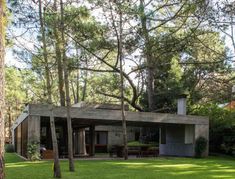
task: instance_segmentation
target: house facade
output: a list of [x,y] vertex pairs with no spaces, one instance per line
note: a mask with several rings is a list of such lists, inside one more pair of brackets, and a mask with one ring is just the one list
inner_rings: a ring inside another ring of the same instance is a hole
[[[171,114],[142,112],[136,112],[126,111],[128,141],[134,141],[139,139],[140,134],[142,127],[147,127],[153,130],[159,131],[159,140],[155,142],[159,143],[159,155],[180,156],[194,156],[195,141],[200,135],[208,139],[209,133],[209,121],[207,117],[193,116],[182,114]],[[111,145],[122,145],[122,128],[121,111],[116,106],[108,107],[104,105],[92,106],[75,106],[71,107],[71,113],[73,133],[74,153],[75,157],[79,155],[79,149],[81,130],[85,129],[85,137],[87,146],[87,150],[92,157],[95,152],[106,152]],[[51,112],[48,105],[34,104],[29,104],[15,122],[12,129],[13,143],[18,154],[27,157],[27,145],[35,141],[40,142],[39,149],[43,148],[47,150],[52,150],[52,143],[51,139],[49,117]],[[67,134],[66,111],[66,107],[59,107],[53,106],[53,112],[55,117],[56,131],[58,142],[60,157],[66,156],[67,150]],[[208,155],[208,146],[207,151],[204,155]]]

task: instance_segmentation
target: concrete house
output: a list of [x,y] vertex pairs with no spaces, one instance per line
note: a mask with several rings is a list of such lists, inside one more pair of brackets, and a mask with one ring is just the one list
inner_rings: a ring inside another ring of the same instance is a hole
[[[208,139],[209,137],[209,121],[207,117],[194,116],[186,115],[186,103],[184,98],[178,100],[178,114],[177,114],[142,112],[136,112],[126,111],[128,141],[133,141],[138,138],[140,127],[150,127],[159,131],[159,144],[159,155],[180,156],[194,156],[195,141],[200,135]],[[122,144],[122,125],[120,108],[116,106],[104,105],[96,105],[86,106],[78,105],[71,107],[71,113],[73,133],[74,149],[74,156],[78,156],[79,142],[79,130],[82,128],[86,128],[86,141],[89,153],[92,157],[96,151],[105,150],[111,145]],[[49,120],[50,112],[48,105],[36,104],[29,104],[15,122],[12,129],[13,143],[18,154],[27,157],[27,144],[33,141],[37,141],[40,142],[40,146],[45,148],[48,150],[52,150],[52,145]],[[67,152],[67,134],[66,111],[66,107],[57,107],[55,106],[53,110],[55,118],[57,138],[58,139],[59,153],[62,158]],[[207,151],[204,155],[208,155],[208,146]]]

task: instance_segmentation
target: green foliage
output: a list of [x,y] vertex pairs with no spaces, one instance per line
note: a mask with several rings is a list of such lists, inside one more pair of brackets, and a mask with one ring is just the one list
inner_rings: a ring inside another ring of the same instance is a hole
[[5,87],[5,100],[6,108],[5,123],[7,130],[9,136],[10,128],[12,127],[10,126],[21,112],[23,111],[21,110],[25,107],[24,103],[26,103],[28,99],[26,99],[27,97],[27,92],[32,88],[27,88],[25,83],[26,81],[22,74],[24,70],[20,71],[20,70],[14,67],[6,67],[5,70],[5,82],[6,80]]
[[153,143],[149,144],[142,143],[138,141],[131,141],[130,143],[129,141],[127,145],[130,147],[134,147],[136,146],[143,147],[153,147],[157,146],[157,143]]
[[[123,45],[123,54],[127,76],[133,81],[133,87],[125,78],[125,96],[130,104],[141,104],[140,108],[147,109],[148,104],[146,90],[147,73],[146,52],[151,58],[150,66],[153,70],[154,80],[154,100],[157,112],[176,112],[176,97],[184,92],[188,92],[189,106],[206,101],[221,102],[228,97],[228,81],[232,84],[231,73],[226,62],[226,49],[220,34],[214,29],[206,24],[200,17],[204,17],[205,5],[205,0],[170,2],[172,1],[154,1],[146,4],[126,2],[121,4],[115,1],[96,1],[90,0],[83,4],[79,3],[63,2],[64,10],[65,52],[68,60],[71,95],[76,102],[83,100],[94,103],[110,102],[115,103],[119,100],[119,81],[117,60],[118,54],[118,23],[117,14],[122,11],[124,20],[124,24]],[[53,103],[59,104],[57,61],[58,54],[55,47],[57,42],[62,55],[61,30],[60,26],[61,22],[59,3],[56,12],[53,2],[48,2],[43,19],[45,19],[46,42],[48,53],[48,65],[50,73]],[[25,83],[22,91],[26,91],[27,102],[41,103],[46,102],[45,64],[40,46],[41,38],[36,31],[37,39],[35,43],[35,50],[32,54],[20,56],[24,60],[29,62],[32,72],[24,72]],[[37,4],[19,1],[13,7],[19,6],[13,10],[20,23],[26,28],[39,30],[37,12]],[[140,69],[130,74],[127,68],[129,61],[134,62],[133,69]],[[20,5],[23,4],[25,15],[19,13]],[[103,63],[95,57],[101,58],[105,56],[109,52]],[[146,21],[147,29],[143,28],[141,20]],[[29,36],[28,29],[24,35]],[[57,38],[54,32],[58,31]],[[99,93],[100,90],[107,95]],[[144,38],[147,33],[148,39]],[[105,73],[109,70],[114,72]]]
[[195,115],[208,116],[210,125],[209,126],[209,140],[210,138],[209,144],[209,148],[210,152],[216,152],[228,154],[233,154],[235,146],[235,124],[234,120],[235,116],[235,112],[234,111],[230,111],[221,107],[217,107],[219,106],[215,104],[208,104],[204,105],[200,105],[194,106],[191,109],[191,114]]
[[10,144],[6,144],[5,147],[5,152],[10,153],[14,153],[15,151],[14,145]]
[[35,141],[31,142],[29,145],[28,143],[27,149],[28,157],[31,161],[35,161],[40,160],[39,144],[39,143],[40,142]]
[[202,158],[203,157],[203,153],[206,151],[208,142],[206,138],[200,136],[200,137],[197,138],[195,142],[195,157],[200,158]]
[[26,95],[24,92],[23,82],[24,82],[20,71],[17,69],[13,67],[6,67],[5,71],[6,85],[6,101],[7,105],[9,105],[13,106],[15,102],[22,103],[25,99]]

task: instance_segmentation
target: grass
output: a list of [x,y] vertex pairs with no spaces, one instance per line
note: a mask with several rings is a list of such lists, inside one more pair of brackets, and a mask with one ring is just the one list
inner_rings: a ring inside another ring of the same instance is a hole
[[[72,173],[68,171],[68,161],[61,161],[62,175],[64,179],[136,179],[172,179],[170,178],[179,179],[214,179],[219,178],[226,179],[235,178],[235,163],[234,158],[226,157],[211,157],[204,159],[180,158],[172,158],[174,157],[165,158],[160,157],[153,159],[134,159],[126,161],[122,160],[104,160],[100,161],[94,160],[79,160],[75,162],[76,172]],[[44,161],[34,162],[22,161],[17,155],[7,153],[5,157],[6,163],[6,179],[52,179],[52,161]]]

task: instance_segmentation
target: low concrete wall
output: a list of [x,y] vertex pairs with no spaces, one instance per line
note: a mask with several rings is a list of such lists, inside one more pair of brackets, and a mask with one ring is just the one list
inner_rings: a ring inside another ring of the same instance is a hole
[[183,156],[190,157],[194,156],[194,145],[192,144],[175,143],[174,143],[171,143],[167,144],[160,144],[160,150],[159,154],[161,155],[174,156]]

